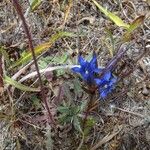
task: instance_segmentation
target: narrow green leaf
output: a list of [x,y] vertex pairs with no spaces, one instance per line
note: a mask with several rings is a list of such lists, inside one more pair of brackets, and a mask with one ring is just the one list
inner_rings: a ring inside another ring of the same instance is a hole
[[39,92],[40,90],[37,88],[32,88],[24,85],[14,80],[7,76],[6,77],[5,75],[4,80],[6,83],[11,85],[15,87],[16,88],[17,88],[23,91],[35,92]]
[[113,56],[113,54],[115,50],[115,41],[112,33],[107,27],[105,30],[109,38],[111,43],[111,48],[110,46],[109,51],[112,58]]
[[[43,43],[39,45],[34,48],[35,54],[37,56],[41,54],[41,53],[45,51],[53,45],[59,38],[66,37],[72,37],[76,35],[74,33],[66,32],[62,32],[64,31],[60,32],[56,34],[53,35],[48,42]],[[8,69],[11,69],[19,65],[29,62],[32,58],[32,54],[30,50],[27,50],[27,53],[26,53],[17,61]]]
[[81,84],[78,79],[74,79],[73,82],[75,94],[77,95],[83,91],[82,87],[81,89]]
[[123,20],[119,17],[114,14],[115,13],[110,12],[103,7],[99,4],[96,2],[98,1],[92,0],[94,4],[98,7],[101,12],[102,12],[111,20],[118,26],[120,27],[129,28],[129,25],[123,22]]
[[56,109],[61,113],[68,113],[69,109],[69,108],[64,106],[60,106]]
[[83,132],[81,128],[81,124],[78,117],[76,116],[74,116],[73,121],[74,128],[81,133],[83,133]]
[[127,42],[131,40],[133,31],[139,27],[144,21],[145,16],[141,15],[143,16],[140,16],[133,21],[130,25],[130,26],[127,31],[124,35],[123,37],[123,41]]
[[133,21],[130,25],[127,31],[130,32],[132,32],[142,24],[144,20],[145,16],[143,15],[141,16],[140,16]]
[[41,4],[41,0],[30,0],[31,11],[32,10],[33,11]]

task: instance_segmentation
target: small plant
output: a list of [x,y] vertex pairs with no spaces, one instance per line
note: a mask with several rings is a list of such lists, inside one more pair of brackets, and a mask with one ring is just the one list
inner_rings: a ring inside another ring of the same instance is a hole
[[83,79],[88,85],[89,87],[93,87],[97,86],[98,90],[99,88],[99,93],[101,98],[106,98],[109,93],[113,90],[117,81],[117,77],[114,76],[111,71],[107,71],[100,77],[97,76],[105,69],[103,68],[98,68],[97,62],[97,58],[95,53],[94,52],[93,57],[90,62],[89,62],[85,60],[80,56],[78,57],[78,61],[80,65],[79,67],[75,67],[71,70],[73,70],[73,72],[80,73]]
[[82,119],[81,117],[86,107],[86,103],[85,102],[81,102],[81,104],[80,105],[76,105],[73,103],[70,104],[64,103],[65,104],[59,107],[58,108],[58,112],[60,113],[59,118],[60,122],[63,124],[71,123],[75,129],[81,133],[83,133],[81,125],[81,121]]
[[[131,21],[131,19],[138,15],[135,11],[130,17],[126,8],[130,8],[129,13],[133,10],[139,10],[135,7],[131,8],[134,3],[124,3],[120,1],[109,2],[103,1],[101,5],[97,0],[85,1],[79,1],[67,0],[59,1],[55,0],[51,1],[33,0],[29,0],[28,3],[20,2],[17,0],[12,0],[12,4],[21,20],[17,26],[16,22],[20,19],[13,20],[16,14],[12,14],[13,8],[10,12],[4,10],[2,14],[5,19],[9,18],[7,22],[2,25],[2,35],[8,32],[7,37],[10,32],[15,34],[10,36],[12,40],[11,44],[0,44],[0,89],[2,100],[0,110],[0,116],[3,122],[8,123],[9,133],[8,134],[12,133],[13,141],[15,136],[17,149],[53,149],[90,149],[95,150],[109,141],[121,131],[113,133],[124,118],[123,114],[120,119],[118,111],[121,111],[145,118],[145,115],[138,115],[128,110],[120,109],[117,104],[124,106],[123,99],[115,103],[116,99],[120,98],[119,94],[124,92],[127,96],[130,95],[128,88],[128,82],[124,84],[124,82],[119,83],[122,79],[134,71],[133,67],[128,67],[127,59],[121,59],[128,49],[131,44],[139,44],[138,37],[144,34],[142,45],[138,48],[136,47],[135,54],[141,46],[146,52],[145,40],[147,37],[147,29],[143,31],[144,27],[148,28],[147,23],[142,27],[142,34],[138,36],[134,35],[135,30],[144,22],[144,14]],[[14,48],[19,54],[17,58],[11,61],[9,51]],[[99,66],[98,61],[98,55],[106,61],[109,56],[109,60],[104,67]],[[143,71],[146,75],[145,67],[138,62],[140,73]],[[119,138],[119,136],[110,142],[113,142],[105,149],[110,149]],[[20,33],[23,29],[27,39],[23,41]],[[133,66],[136,65],[137,60],[133,60]],[[116,15],[118,11],[122,18]],[[111,105],[111,111],[106,109]],[[7,7],[10,7],[10,3],[8,0]],[[30,28],[28,26],[26,20],[30,23]],[[8,39],[2,36],[3,41]],[[124,58],[128,57],[130,50]],[[115,93],[116,88],[120,93]],[[147,79],[147,74],[144,80],[144,83]],[[147,89],[147,84],[143,86]],[[62,130],[66,131],[59,134]],[[114,112],[118,114],[113,116]],[[110,53],[107,58],[106,54]],[[85,59],[83,56],[88,55]],[[97,13],[98,9],[101,13]],[[14,15],[11,19],[10,15]],[[29,28],[32,29],[31,34]],[[143,53],[139,59],[145,54]],[[134,92],[142,94],[141,92]],[[23,28],[20,28],[22,24]],[[91,52],[88,51],[90,48]],[[5,133],[6,129],[3,132]]]

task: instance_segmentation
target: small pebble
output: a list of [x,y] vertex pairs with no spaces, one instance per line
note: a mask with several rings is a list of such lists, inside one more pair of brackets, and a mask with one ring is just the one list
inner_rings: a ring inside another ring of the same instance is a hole
[[142,93],[144,96],[148,96],[149,95],[149,91],[144,85]]

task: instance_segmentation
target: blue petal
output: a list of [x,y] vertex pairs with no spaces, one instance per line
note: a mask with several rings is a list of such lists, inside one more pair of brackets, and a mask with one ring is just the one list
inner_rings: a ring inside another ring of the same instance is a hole
[[110,86],[114,86],[117,81],[117,79],[118,78],[114,77],[110,80],[109,85]]
[[83,66],[88,62],[84,60],[82,56],[79,56],[78,59],[79,64],[82,66]]
[[115,77],[112,78],[112,83],[116,83],[117,82],[117,78]]
[[102,98],[106,98],[108,94],[106,90],[102,90],[100,93],[100,97]]
[[98,86],[100,86],[102,83],[104,81],[98,78],[96,78],[95,81]]
[[83,73],[81,73],[83,80],[88,81],[89,79],[88,80],[89,76],[90,75]]
[[95,79],[95,81],[97,85],[98,86],[102,87],[109,83],[110,82],[105,80],[102,78],[97,79],[99,78]]
[[97,64],[97,59],[95,51],[93,54],[93,58],[91,59],[90,64],[98,65]]
[[109,71],[105,73],[103,77],[105,79],[103,80],[109,81],[111,76],[111,72]]
[[77,67],[76,67],[72,68],[73,73],[74,72],[79,73],[81,72],[81,68]]
[[95,68],[94,71],[94,73],[100,73],[102,69],[100,68]]

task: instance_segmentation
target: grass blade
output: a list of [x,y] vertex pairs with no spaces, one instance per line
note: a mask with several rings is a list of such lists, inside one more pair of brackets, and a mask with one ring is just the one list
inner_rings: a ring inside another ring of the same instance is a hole
[[31,10],[33,11],[41,4],[41,0],[31,0],[30,4],[31,6]]
[[[109,52],[112,58],[113,56],[113,54],[115,50],[115,40],[111,31],[107,28],[105,30],[107,34],[108,38],[109,37],[111,45],[112,46],[108,47]],[[108,45],[109,45],[109,44],[108,43]]]
[[71,0],[69,0],[69,3],[66,9],[66,10],[63,23],[62,24],[61,28],[63,28],[65,25],[69,16],[71,9],[73,5],[73,1]]
[[124,34],[123,38],[123,42],[124,40],[126,42],[131,40],[133,31],[138,28],[141,24],[143,24],[145,16],[143,15],[141,16],[140,16],[137,18],[132,22],[127,30],[128,31]]
[[143,15],[141,16],[140,16],[133,21],[130,25],[127,31],[130,32],[132,32],[141,25],[144,21],[145,16]]
[[[39,45],[34,48],[35,54],[37,56],[41,54],[41,53],[45,51],[53,45],[59,38],[66,37],[72,37],[76,35],[74,33],[66,32],[62,32],[64,31],[60,32],[56,34],[53,35],[48,42],[43,43]],[[28,62],[32,59],[32,54],[30,50],[27,50],[28,52],[24,54],[21,58],[12,65],[9,69],[11,69],[22,64],[24,64]]]
[[28,86],[26,86],[14,80],[7,76],[6,77],[5,75],[4,80],[6,83],[11,85],[15,87],[16,88],[17,88],[23,91],[35,92],[39,92],[40,90],[37,88],[32,88]]
[[99,4],[96,2],[98,1],[92,0],[94,4],[98,7],[100,11],[104,13],[108,18],[114,22],[117,26],[126,28],[127,30],[129,28],[129,24],[124,23],[122,19],[114,14],[115,13],[110,12],[103,7]]

